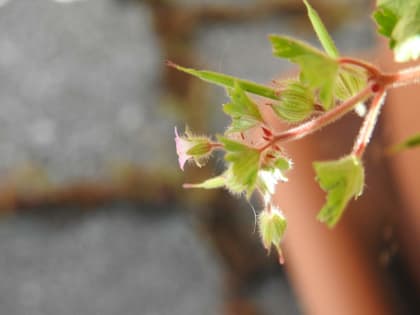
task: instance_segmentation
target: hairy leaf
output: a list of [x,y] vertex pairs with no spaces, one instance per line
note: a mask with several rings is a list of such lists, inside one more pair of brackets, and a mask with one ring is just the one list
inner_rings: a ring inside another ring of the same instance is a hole
[[394,51],[394,57],[397,62],[403,62],[411,60],[416,60],[420,55],[420,1],[416,0],[377,0],[377,8],[373,14],[373,18],[377,24],[379,33],[389,38],[389,45]]
[[337,77],[339,66],[338,62],[334,59],[324,54],[324,53],[309,45],[300,41],[284,36],[271,35],[270,40],[272,44],[274,55],[283,58],[290,60],[291,62],[299,64],[301,71],[300,78],[303,82],[308,84],[312,88],[319,88],[319,97],[323,107],[327,110],[333,106],[334,88],[334,84]]
[[260,152],[256,149],[249,147],[246,145],[230,139],[221,136],[217,138],[223,144],[226,151],[225,160],[230,163],[229,167],[226,173],[226,187],[236,193],[246,192],[247,197],[250,197],[255,187],[257,181],[259,166]]
[[317,217],[321,222],[325,222],[329,227],[333,227],[338,222],[348,203],[352,198],[356,198],[362,194],[364,183],[364,169],[360,160],[353,155],[350,155],[338,160],[321,162],[314,162],[314,166],[316,173],[318,182],[320,183],[321,188],[327,192],[327,199],[326,203],[320,211]]

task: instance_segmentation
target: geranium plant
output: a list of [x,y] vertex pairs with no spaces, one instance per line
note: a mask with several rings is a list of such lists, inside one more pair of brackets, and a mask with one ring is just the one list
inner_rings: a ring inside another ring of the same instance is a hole
[[[385,73],[374,65],[362,60],[341,56],[338,50],[316,11],[304,0],[310,21],[325,51],[319,50],[299,40],[283,35],[269,35],[274,56],[286,59],[300,67],[299,76],[275,83],[275,87],[252,82],[216,72],[190,69],[168,61],[168,65],[206,81],[226,88],[230,102],[223,105],[224,112],[232,118],[224,134],[212,138],[194,135],[188,128],[182,137],[175,128],[177,151],[181,170],[189,159],[200,168],[215,150],[225,151],[226,170],[220,175],[196,184],[185,184],[184,188],[198,188],[211,189],[224,187],[235,194],[250,197],[255,190],[263,196],[265,208],[260,213],[258,223],[263,244],[269,250],[273,244],[279,255],[279,261],[283,262],[280,245],[287,223],[281,211],[273,202],[273,196],[277,182],[287,182],[286,173],[293,167],[292,158],[286,155],[282,147],[284,143],[301,139],[332,123],[354,110],[365,118],[350,153],[336,160],[313,162],[317,181],[327,194],[325,203],[318,215],[318,219],[333,228],[342,215],[348,203],[363,193],[365,174],[362,158],[370,139],[385,99],[387,90],[420,81],[420,66],[408,68],[395,73]],[[373,16],[379,33],[387,37],[397,63],[418,59],[420,55],[420,0],[378,0]],[[290,128],[276,133],[261,115],[257,102],[250,95],[256,95],[267,100],[275,117],[290,124]],[[419,144],[418,135],[395,147],[393,151]],[[249,141],[248,133],[258,131],[260,136],[257,142]]]

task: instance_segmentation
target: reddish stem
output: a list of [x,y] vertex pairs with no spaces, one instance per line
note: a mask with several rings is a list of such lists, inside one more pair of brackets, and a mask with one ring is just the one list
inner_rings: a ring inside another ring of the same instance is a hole
[[212,149],[223,149],[224,147],[225,146],[221,143],[215,142],[211,142],[210,144]]
[[371,64],[361,60],[348,57],[343,57],[338,60],[340,64],[351,64],[359,67],[364,69],[373,77],[381,76],[380,75],[381,73],[379,69],[375,66]]
[[[416,83],[420,83],[420,66],[415,67],[403,70],[396,73],[386,74],[382,73],[378,68],[371,64],[358,59],[344,57],[338,59],[340,64],[351,64],[364,69],[370,74],[370,84],[358,93],[334,108],[318,116],[311,120],[277,134],[274,134],[271,139],[264,137],[268,142],[257,149],[261,152],[275,145],[279,142],[286,142],[300,139],[318,130],[342,117],[354,108],[359,102],[363,101],[374,94],[375,96],[372,102],[371,107],[362,127],[353,149],[353,153],[360,157],[362,156],[369,141],[382,105],[386,89]],[[218,145],[214,148],[220,148],[224,145]]]
[[386,94],[383,88],[377,92],[375,95],[370,106],[369,112],[366,116],[353,147],[352,153],[360,158],[362,157],[368,144],[370,140],[375,126],[382,106],[384,103],[385,96]]
[[381,74],[378,80],[383,86],[388,87],[398,87],[415,83],[420,83],[420,65],[418,66],[402,70],[396,73],[386,74]]

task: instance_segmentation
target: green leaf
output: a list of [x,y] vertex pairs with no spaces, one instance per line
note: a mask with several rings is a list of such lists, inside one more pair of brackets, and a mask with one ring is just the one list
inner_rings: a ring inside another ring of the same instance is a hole
[[327,192],[327,199],[326,203],[320,211],[317,217],[321,222],[325,222],[329,227],[333,227],[337,223],[344,211],[348,203],[352,198],[356,198],[362,194],[364,183],[364,169],[360,159],[353,155],[350,155],[338,160],[321,162],[314,162],[314,166],[316,173],[318,182],[320,183],[321,188]]
[[409,149],[414,148],[420,146],[420,133],[418,133],[408,138],[402,142],[392,147],[391,146],[390,153],[397,153],[402,151],[406,149]]
[[377,24],[378,28],[378,32],[388,38],[389,38],[389,47],[394,50],[394,59],[398,62],[403,62],[411,60],[417,60],[420,56],[420,1],[416,0],[377,0],[377,8],[373,14],[373,18]]
[[307,0],[304,0],[308,13],[309,18],[316,33],[323,47],[327,53],[330,57],[337,58],[339,55],[338,49],[336,47],[333,40],[327,30],[321,19],[318,14],[310,5]]
[[240,83],[236,81],[233,89],[230,89],[229,94],[232,100],[232,104],[236,110],[237,113],[241,115],[245,115],[253,118],[258,121],[262,121],[262,117],[256,104],[247,96]]
[[[374,12],[372,16],[375,21],[377,24],[378,29],[378,33],[383,35],[386,37],[390,38],[393,30],[398,21],[398,17],[395,12],[395,11],[390,9],[385,6],[381,7],[378,7]],[[390,47],[396,46],[395,45],[395,44],[392,40],[390,43]]]
[[232,102],[227,104],[223,105],[224,112],[232,117],[232,124],[228,130],[228,132],[238,132],[243,131],[249,129],[253,127],[258,123],[263,121],[262,117],[256,104],[246,95],[245,91],[241,88],[240,83],[236,81],[233,89],[229,89],[228,92],[231,98]]
[[171,62],[166,62],[170,66],[176,68],[176,69],[194,76],[199,78],[204,81],[229,88],[234,88],[236,82],[238,82],[243,90],[253,94],[258,95],[272,99],[278,99],[277,92],[273,89],[267,86],[252,82],[247,80],[243,80],[235,77],[211,71],[203,70],[197,70],[180,66]]
[[228,133],[241,132],[252,128],[255,127],[258,122],[257,122],[253,119],[251,119],[243,117],[239,117],[233,119],[231,124],[226,131],[226,133]]
[[259,167],[260,153],[257,149],[249,147],[246,145],[219,135],[218,140],[223,144],[226,151],[225,160],[230,163],[229,167],[226,173],[226,187],[235,193],[239,193],[246,192],[247,197],[250,197],[256,185],[258,175]]
[[218,140],[222,143],[223,143],[225,150],[231,152],[237,152],[239,153],[247,150],[250,149],[250,148],[242,143],[239,142],[222,136],[218,136]]
[[337,77],[339,66],[338,61],[326,55],[322,52],[300,41],[284,36],[271,35],[270,40],[272,44],[274,55],[283,58],[290,60],[291,62],[299,64],[301,71],[300,77],[301,81],[308,84],[312,88],[319,88],[319,97],[323,107],[327,110],[333,106],[334,90],[334,84]]

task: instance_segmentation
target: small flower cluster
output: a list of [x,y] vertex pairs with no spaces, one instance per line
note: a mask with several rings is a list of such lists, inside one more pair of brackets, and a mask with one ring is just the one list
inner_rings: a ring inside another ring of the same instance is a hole
[[[239,195],[244,194],[248,199],[255,190],[263,197],[264,209],[260,214],[258,222],[262,242],[268,251],[273,244],[279,255],[279,262],[283,261],[280,243],[286,228],[286,220],[277,206],[273,202],[273,197],[277,183],[287,181],[285,174],[292,167],[292,161],[284,155],[283,150],[279,145],[283,135],[276,135],[264,119],[255,101],[249,97],[248,93],[270,99],[271,110],[278,118],[291,124],[303,124],[321,112],[325,112],[335,107],[338,101],[351,97],[359,92],[366,83],[366,75],[364,71],[350,65],[341,66],[335,57],[338,53],[335,48],[330,50],[333,54],[325,54],[306,44],[284,36],[270,36],[274,55],[287,59],[300,65],[301,71],[299,78],[286,80],[279,83],[276,89],[263,85],[222,74],[209,71],[200,71],[186,68],[170,63],[169,65],[206,81],[226,87],[230,102],[223,105],[223,110],[231,119],[231,123],[223,136],[218,136],[216,142],[207,137],[193,135],[188,127],[182,137],[175,128],[175,141],[181,170],[188,160],[200,167],[205,163],[214,150],[223,150],[227,169],[220,175],[196,184],[183,184],[187,188],[198,188],[211,189],[224,187],[234,194]],[[322,211],[319,218],[332,226],[341,214],[345,205],[351,197],[360,193],[364,180],[354,183],[348,177],[348,172],[336,171],[337,177],[325,181],[324,171],[337,168],[333,161],[326,164],[317,164],[316,169],[322,187],[328,191],[335,181],[341,183],[352,182],[351,190],[346,184],[339,186],[346,196],[339,196],[343,206],[334,207],[337,191],[337,187],[331,193],[326,206]],[[247,131],[261,129],[261,141],[251,145],[245,142]],[[350,169],[350,165],[362,165],[352,158],[338,164]],[[324,76],[319,76],[319,67],[323,68]],[[357,99],[352,108],[363,99]],[[307,3],[308,10],[312,10]]]
[[[284,173],[291,168],[291,161],[282,154],[280,148],[276,145],[265,148],[252,147],[231,138],[224,136],[217,136],[218,141],[212,141],[210,138],[193,136],[188,129],[184,136],[180,136],[175,128],[175,137],[176,147],[178,155],[179,164],[182,170],[187,161],[193,161],[197,166],[201,166],[214,149],[225,150],[226,169],[221,175],[208,179],[201,183],[193,184],[184,184],[184,188],[198,188],[211,189],[224,187],[237,196],[244,194],[248,199],[254,191],[258,191],[263,197],[265,207],[260,215],[259,224],[260,233],[265,247],[269,250],[272,243],[278,251],[279,257],[279,262],[283,261],[280,247],[280,243],[286,226],[286,221],[280,210],[272,203],[273,197],[277,183],[281,181],[287,181]],[[267,134],[269,129],[265,129]]]
[[[210,189],[224,187],[234,194],[239,195],[244,194],[248,199],[255,190],[260,193],[264,201],[264,208],[260,213],[258,223],[262,242],[268,251],[274,245],[279,255],[280,264],[284,261],[280,246],[287,224],[286,220],[279,208],[273,202],[273,197],[277,183],[287,181],[285,174],[292,166],[292,160],[285,155],[281,143],[303,138],[340,118],[353,110],[366,117],[350,154],[338,160],[313,163],[316,177],[322,189],[327,192],[326,202],[317,217],[331,228],[337,223],[349,201],[361,195],[364,187],[364,170],[361,159],[372,133],[384,99],[386,89],[398,83],[414,82],[420,75],[418,68],[409,73],[384,74],[372,65],[360,60],[349,58],[340,58],[339,53],[316,11],[304,0],[312,24],[325,52],[319,50],[305,43],[286,36],[271,35],[270,39],[275,56],[289,60],[300,67],[299,77],[279,82],[275,88],[215,72],[185,68],[168,61],[168,65],[206,81],[226,88],[230,102],[223,105],[223,110],[232,120],[224,135],[217,136],[215,141],[207,137],[193,135],[188,127],[182,137],[175,128],[175,141],[181,170],[187,161],[192,161],[201,168],[214,150],[223,150],[227,169],[221,174],[198,184],[183,184],[187,188],[199,188]],[[251,94],[261,96],[270,107],[274,116],[287,123],[292,124],[291,128],[276,134],[264,119],[255,101],[248,96]],[[383,34],[390,37],[390,25],[380,10],[374,16],[377,23],[383,26]],[[260,140],[255,143],[247,140],[248,130],[260,131]],[[366,115],[365,102],[370,105]]]

